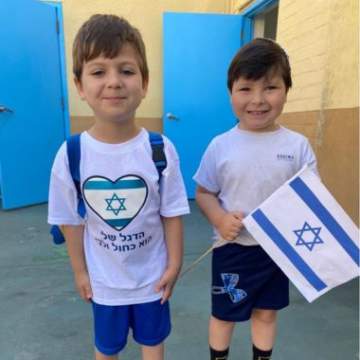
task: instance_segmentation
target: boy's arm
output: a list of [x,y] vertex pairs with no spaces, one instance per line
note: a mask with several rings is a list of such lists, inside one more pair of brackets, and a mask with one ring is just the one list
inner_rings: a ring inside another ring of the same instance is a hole
[[173,217],[162,217],[162,221],[164,226],[164,234],[167,247],[168,257],[167,267],[159,282],[156,287],[156,291],[160,291],[163,290],[163,295],[161,301],[162,304],[170,298],[171,294],[179,273],[181,269],[183,256],[183,229],[182,220],[181,216],[177,216]]
[[76,287],[82,299],[89,301],[92,297],[92,291],[89,277],[86,264],[84,250],[83,245],[84,225],[64,225],[60,226],[65,238],[68,252],[74,276]]
[[219,202],[217,195],[209,191],[203,187],[198,185],[196,192],[196,200],[200,208],[205,215],[213,226],[217,228],[221,236],[224,240],[231,241],[235,239],[238,235],[243,225],[242,226],[243,213],[239,211],[227,212],[222,208]]

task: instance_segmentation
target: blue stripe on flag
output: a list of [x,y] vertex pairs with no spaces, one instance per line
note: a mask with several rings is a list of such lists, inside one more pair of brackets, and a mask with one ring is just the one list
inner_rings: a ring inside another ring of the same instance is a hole
[[122,227],[128,225],[132,218],[128,219],[124,218],[126,219],[107,219],[106,221],[109,225],[117,227]]
[[89,180],[84,185],[84,189],[87,190],[109,190],[130,189],[142,188],[146,187],[144,181],[140,180],[121,180],[118,182],[114,183],[109,181],[105,181]]
[[348,254],[359,267],[359,249],[351,239],[345,231],[331,214],[324,206],[316,196],[306,184],[298,177],[288,183],[291,187],[320,220],[324,224],[328,230]]
[[283,236],[275,227],[265,215],[262,211],[258,209],[251,215],[257,223],[270,238],[273,241],[289,260],[306,279],[317,291],[320,291],[327,287],[327,286],[314,272],[309,266],[300,256],[287,241]]

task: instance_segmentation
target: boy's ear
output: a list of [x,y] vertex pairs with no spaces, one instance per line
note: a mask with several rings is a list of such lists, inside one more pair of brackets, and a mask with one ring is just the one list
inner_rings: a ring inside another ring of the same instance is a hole
[[287,91],[285,93],[285,98],[284,105],[287,101],[288,93],[289,89],[287,89]]
[[74,77],[74,83],[78,92],[78,93],[82,100],[84,100],[84,95],[82,86],[81,81],[82,80],[80,80],[76,77]]
[[229,101],[232,106],[232,93],[228,88]]
[[143,87],[142,85],[143,91],[143,96],[145,97],[147,93],[148,90],[149,80],[143,80]]

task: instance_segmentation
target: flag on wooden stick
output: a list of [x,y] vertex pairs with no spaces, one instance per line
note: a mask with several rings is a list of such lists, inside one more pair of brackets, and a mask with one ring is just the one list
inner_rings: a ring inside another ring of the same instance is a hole
[[282,186],[243,220],[244,225],[269,255],[277,264],[309,302],[314,300],[329,290],[354,278],[359,275],[359,232],[356,226],[315,174],[308,167],[304,168]]

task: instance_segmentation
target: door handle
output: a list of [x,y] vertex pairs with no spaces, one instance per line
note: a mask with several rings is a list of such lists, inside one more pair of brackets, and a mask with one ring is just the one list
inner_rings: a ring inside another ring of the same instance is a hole
[[170,113],[166,113],[166,115],[165,115],[168,120],[179,121],[180,119],[180,118],[169,112]]
[[10,109],[4,106],[0,106],[0,113],[6,112],[13,113],[13,110]]

